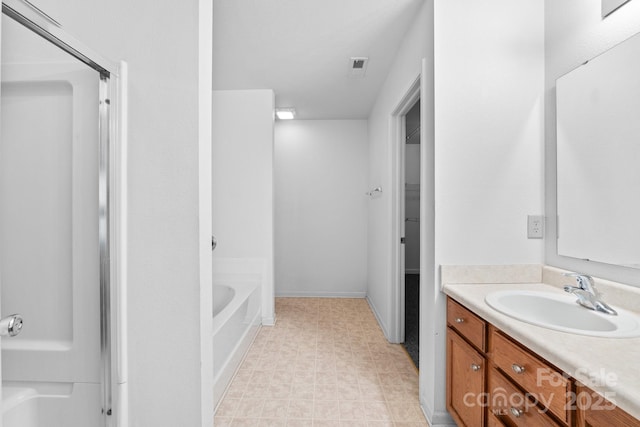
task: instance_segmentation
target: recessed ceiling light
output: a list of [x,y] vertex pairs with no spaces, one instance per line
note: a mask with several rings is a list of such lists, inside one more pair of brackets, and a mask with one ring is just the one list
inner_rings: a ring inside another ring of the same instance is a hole
[[280,108],[276,109],[276,117],[280,120],[290,120],[295,118],[296,113],[294,108]]

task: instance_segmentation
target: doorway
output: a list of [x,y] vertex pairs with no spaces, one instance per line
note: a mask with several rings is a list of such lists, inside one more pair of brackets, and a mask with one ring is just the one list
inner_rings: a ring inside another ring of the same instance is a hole
[[[422,136],[421,124],[423,120],[421,112],[421,76],[417,76],[397,105],[391,116],[391,141],[392,197],[391,233],[392,237],[391,254],[391,295],[390,302],[391,322],[388,339],[394,343],[405,343],[406,310],[405,300],[413,298],[405,295],[407,251],[406,236],[407,224],[410,232],[410,268],[409,273],[414,274],[419,272],[421,260],[419,252],[423,243],[420,231],[420,193],[424,191],[420,185],[423,173],[418,166],[423,162],[419,158],[424,154],[419,150],[420,144],[407,144],[408,140],[416,143]],[[412,214],[407,216],[406,194],[417,200],[411,200]],[[408,155],[411,171],[410,186],[407,187],[406,165]],[[419,318],[411,323],[417,325]]]
[[404,149],[404,263],[405,302],[404,300],[405,313],[404,324],[405,335],[403,345],[417,368],[419,367],[419,329],[420,307],[420,193],[421,167],[420,108],[420,99],[418,99],[404,117],[405,138]]

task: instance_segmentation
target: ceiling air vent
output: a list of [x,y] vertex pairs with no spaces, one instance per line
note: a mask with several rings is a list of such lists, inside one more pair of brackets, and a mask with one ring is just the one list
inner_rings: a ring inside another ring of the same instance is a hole
[[368,57],[351,57],[349,60],[349,76],[355,78],[363,78],[365,74],[368,64]]

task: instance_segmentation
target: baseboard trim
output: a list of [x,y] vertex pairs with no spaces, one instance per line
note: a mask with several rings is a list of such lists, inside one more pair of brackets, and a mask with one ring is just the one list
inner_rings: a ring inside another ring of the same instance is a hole
[[430,427],[457,427],[457,426],[450,414],[446,411],[433,411],[425,402],[421,400],[420,405],[422,411]]
[[275,297],[298,297],[331,298],[366,298],[366,292],[327,292],[319,291],[321,292],[311,291],[276,291]]
[[378,324],[382,330],[385,337],[389,342],[389,336],[388,331],[385,324],[382,321],[381,317],[378,312],[378,311],[373,303],[369,297],[367,295],[366,300],[374,315]]
[[265,326],[275,326],[276,322],[276,316],[272,316],[274,317],[262,317],[262,325]]

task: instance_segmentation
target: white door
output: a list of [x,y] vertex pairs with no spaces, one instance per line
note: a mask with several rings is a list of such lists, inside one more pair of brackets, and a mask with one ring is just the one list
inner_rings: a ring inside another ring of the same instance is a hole
[[[2,63],[0,159],[0,315],[19,313],[25,321],[22,332],[14,338],[2,338],[2,368],[0,374],[4,395],[3,419],[5,427],[27,426],[97,426],[101,424],[100,263],[98,240],[98,176],[99,156],[98,97],[100,77],[97,72],[3,14],[2,19]],[[19,403],[37,401],[36,405]]]

